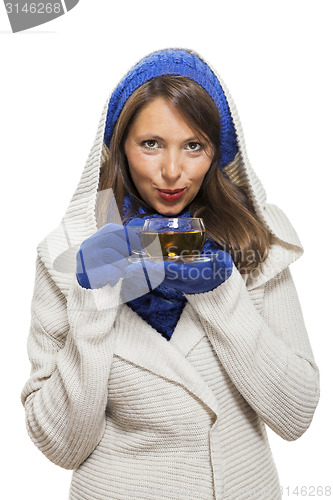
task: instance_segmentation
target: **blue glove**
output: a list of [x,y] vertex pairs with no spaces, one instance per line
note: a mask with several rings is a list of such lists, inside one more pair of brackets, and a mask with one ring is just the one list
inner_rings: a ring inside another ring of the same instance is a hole
[[138,298],[152,290],[162,283],[165,276],[164,263],[163,261],[158,262],[143,261],[129,264],[125,271],[125,279],[123,280],[121,293],[123,302],[127,302],[134,299]]
[[205,262],[193,262],[181,263],[169,261],[164,261],[165,275],[163,284],[187,294],[194,294],[207,292],[212,290],[227,280],[231,276],[233,265],[233,260],[229,253],[219,250],[213,255],[212,260]]
[[123,225],[108,223],[83,242],[76,256],[76,274],[79,284],[83,287],[89,289],[101,288],[108,283],[113,286],[123,277],[128,263],[127,258],[131,252],[130,242],[137,247],[140,243],[135,232],[128,231]]

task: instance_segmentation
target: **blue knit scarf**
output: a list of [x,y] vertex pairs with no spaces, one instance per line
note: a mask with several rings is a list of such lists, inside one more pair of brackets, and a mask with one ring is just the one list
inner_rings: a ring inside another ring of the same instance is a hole
[[[159,286],[142,296],[127,302],[127,305],[164,337],[169,341],[187,301],[183,293],[175,289],[160,284]],[[214,253],[221,248],[211,239],[207,237],[202,253]],[[125,198],[123,208],[123,217],[129,212],[132,204],[132,199],[128,194]],[[146,209],[140,205],[138,210],[125,221],[125,226],[132,220],[138,216],[147,213]],[[186,208],[176,216],[179,217],[191,217],[190,212]],[[158,213],[141,216],[140,219],[155,218],[163,217]]]

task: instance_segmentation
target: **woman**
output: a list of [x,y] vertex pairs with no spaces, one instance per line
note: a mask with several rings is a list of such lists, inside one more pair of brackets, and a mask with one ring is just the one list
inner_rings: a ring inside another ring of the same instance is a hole
[[[267,439],[265,423],[285,440],[298,439],[310,425],[319,397],[319,378],[289,267],[303,252],[295,230],[280,209],[265,202],[265,192],[247,160],[242,133],[235,108],[227,90],[209,66],[194,52],[181,49],[167,49],[150,54],[133,67],[112,93],[105,106],[95,142],[76,191],[59,228],[50,233],[38,246],[36,280],[32,306],[32,322],[28,346],[33,371],[22,393],[29,435],[42,452],[57,465],[73,470],[70,499],[210,499],[281,498],[278,477]],[[129,263],[127,256],[138,242],[136,229],[147,217],[203,217],[208,236],[202,252],[211,254],[211,260],[203,263]]]

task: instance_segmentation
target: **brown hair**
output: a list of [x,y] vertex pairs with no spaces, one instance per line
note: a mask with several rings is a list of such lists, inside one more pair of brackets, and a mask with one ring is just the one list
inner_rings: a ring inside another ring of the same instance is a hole
[[[216,106],[209,94],[197,83],[183,76],[163,75],[149,80],[139,87],[128,99],[116,123],[111,140],[108,157],[101,167],[98,191],[112,189],[118,208],[122,207],[125,194],[128,193],[133,196],[134,202],[132,208],[123,221],[135,213],[139,205],[145,206],[147,215],[155,211],[142,200],[133,182],[130,174],[124,146],[129,128],[140,110],[155,98],[164,97],[173,103],[188,124],[199,136],[203,143],[212,147],[214,152],[211,164],[197,195],[188,207],[192,216],[203,218],[208,236],[229,252],[241,273],[250,272],[266,259],[270,243],[270,233],[258,218],[246,190],[246,188],[231,182],[226,172],[235,165],[229,164],[223,170],[218,166],[220,131],[220,117]],[[239,152],[232,163],[241,161]]]

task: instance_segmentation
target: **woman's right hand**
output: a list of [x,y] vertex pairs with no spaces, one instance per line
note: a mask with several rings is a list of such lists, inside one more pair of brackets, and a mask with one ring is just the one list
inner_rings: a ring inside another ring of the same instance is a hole
[[98,230],[91,236],[84,240],[76,256],[76,274],[79,284],[83,287],[89,289],[101,288],[108,283],[112,286],[116,285],[120,278],[124,276],[125,270],[128,265],[127,257],[130,255],[130,246],[127,229],[122,225],[112,223],[108,223]]

